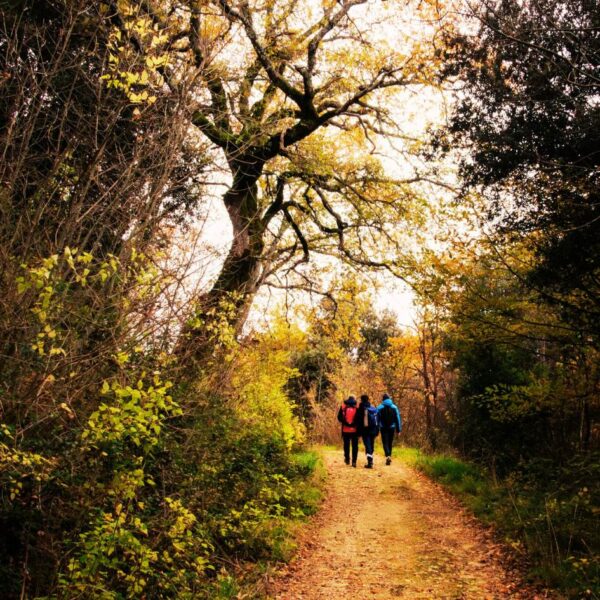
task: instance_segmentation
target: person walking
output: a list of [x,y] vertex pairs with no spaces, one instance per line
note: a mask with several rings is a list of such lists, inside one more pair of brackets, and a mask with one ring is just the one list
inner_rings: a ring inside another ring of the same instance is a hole
[[387,465],[391,465],[391,460],[394,437],[399,435],[402,428],[402,424],[400,412],[389,395],[386,392],[383,396],[382,403],[377,407],[378,421],[381,433],[381,438]]
[[358,409],[358,419],[359,433],[362,437],[365,449],[367,461],[364,468],[373,468],[374,460],[374,447],[375,439],[379,432],[377,408],[371,405],[368,395],[361,395],[360,403]]
[[352,467],[356,467],[358,451],[358,421],[357,414],[358,410],[356,400],[352,395],[348,397],[338,411],[337,419],[342,425],[342,433],[345,464],[350,465],[350,446],[352,450]]

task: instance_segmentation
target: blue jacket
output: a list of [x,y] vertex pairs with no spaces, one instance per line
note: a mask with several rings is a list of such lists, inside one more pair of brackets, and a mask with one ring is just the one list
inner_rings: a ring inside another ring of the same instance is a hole
[[377,407],[378,415],[379,416],[384,406],[389,406],[393,408],[395,412],[396,416],[396,421],[392,425],[392,429],[398,432],[402,431],[402,422],[400,412],[397,406],[396,406],[391,398],[387,398]]

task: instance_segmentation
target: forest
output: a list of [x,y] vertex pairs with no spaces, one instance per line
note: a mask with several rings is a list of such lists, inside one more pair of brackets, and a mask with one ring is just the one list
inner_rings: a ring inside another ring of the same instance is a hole
[[391,394],[402,413],[401,460],[448,490],[508,548],[526,579],[567,598],[600,598],[600,5],[591,0],[0,0],[0,598],[14,599],[183,599],[270,598],[265,582],[276,567],[294,559],[297,532],[318,512],[329,489],[321,448],[341,446],[337,409],[347,396]]

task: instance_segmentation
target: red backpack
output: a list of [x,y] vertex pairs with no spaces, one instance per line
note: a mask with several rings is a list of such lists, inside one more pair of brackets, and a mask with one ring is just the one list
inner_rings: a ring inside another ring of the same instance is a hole
[[342,432],[347,433],[356,433],[357,429],[355,422],[357,410],[357,408],[353,406],[346,406],[342,408],[343,419],[342,426]]

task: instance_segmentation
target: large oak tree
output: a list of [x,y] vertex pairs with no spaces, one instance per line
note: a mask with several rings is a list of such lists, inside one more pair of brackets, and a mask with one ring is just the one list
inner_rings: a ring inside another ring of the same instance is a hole
[[[239,0],[140,2],[135,9],[151,18],[156,28],[165,34],[164,44],[170,62],[157,68],[172,91],[184,88],[197,105],[190,116],[191,125],[209,139],[224,159],[229,183],[223,199],[233,230],[233,242],[212,289],[201,298],[198,315],[206,315],[206,307],[217,306],[224,300],[234,303],[233,321],[239,326],[258,287],[271,277],[294,272],[301,278],[277,284],[305,286],[308,277],[299,266],[308,262],[311,251],[333,254],[361,266],[396,270],[399,261],[397,226],[411,214],[410,182],[427,179],[425,173],[403,170],[396,180],[386,175],[376,155],[382,148],[377,138],[390,134],[406,148],[407,139],[398,126],[392,91],[430,84],[434,62],[431,46],[422,41],[436,26],[403,27],[399,25],[420,10],[432,16],[428,3],[387,4],[366,0],[303,2],[296,0],[269,0],[254,2]],[[117,2],[114,7],[118,21],[122,12],[133,11],[131,3]],[[196,77],[180,77],[192,63],[196,68]],[[197,334],[188,326],[186,340]]]

